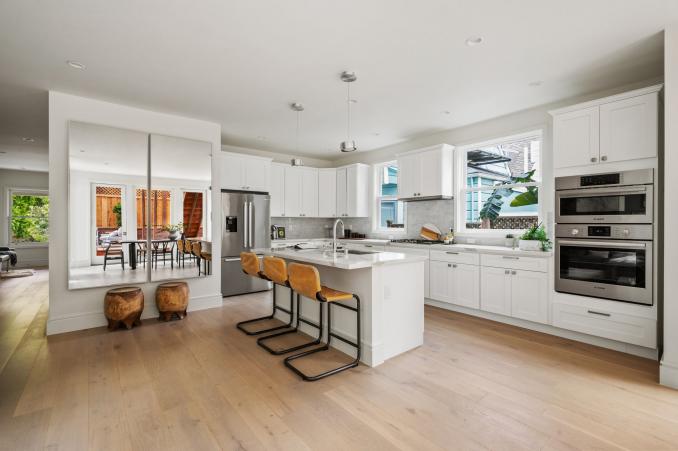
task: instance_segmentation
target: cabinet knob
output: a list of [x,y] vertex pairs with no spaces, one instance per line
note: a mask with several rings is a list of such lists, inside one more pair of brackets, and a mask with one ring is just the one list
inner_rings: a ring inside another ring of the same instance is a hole
[[516,275],[517,274],[516,271],[511,271],[512,276],[513,275]]
[[607,161],[607,156],[602,156],[601,159],[603,161]]
[[446,266],[451,267],[452,267],[452,264],[447,263],[449,264]]
[[507,275],[510,274],[510,270],[505,270],[505,274]]
[[597,158],[595,157],[591,157],[590,160],[591,162],[595,163],[597,160]]
[[453,268],[457,268],[457,264],[453,264],[452,266]]

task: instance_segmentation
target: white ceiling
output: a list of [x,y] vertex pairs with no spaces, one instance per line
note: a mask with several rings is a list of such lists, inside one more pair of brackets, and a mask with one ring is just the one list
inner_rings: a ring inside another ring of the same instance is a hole
[[[300,153],[330,159],[339,157],[337,148],[345,133],[345,85],[337,79],[342,69],[356,70],[359,80],[352,85],[355,137],[362,152],[422,135],[475,122],[546,103],[662,75],[663,41],[661,30],[678,17],[675,0],[419,0],[342,0],[276,0],[206,1],[70,0],[64,3],[35,0],[8,0],[0,3],[0,150],[5,161],[47,148],[47,103],[45,91],[51,89],[219,122],[225,144],[279,151],[294,151],[295,114],[287,106],[293,100],[303,103]],[[471,48],[464,44],[468,36],[482,36],[485,43]],[[65,60],[77,60],[87,65],[85,70],[71,69]],[[21,136],[36,137],[34,144],[22,143]],[[532,81],[543,81],[539,87],[527,86]]]

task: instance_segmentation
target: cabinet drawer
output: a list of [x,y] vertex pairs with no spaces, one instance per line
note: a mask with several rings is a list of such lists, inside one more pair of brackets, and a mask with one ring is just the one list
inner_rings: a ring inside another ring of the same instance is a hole
[[554,302],[552,306],[553,325],[565,329],[636,345],[652,348],[656,348],[656,320],[628,315],[580,305],[576,305]]
[[456,263],[475,265],[479,265],[480,261],[480,255],[476,253],[472,252],[467,252],[452,250],[447,251],[437,250],[431,250],[430,256],[430,260],[435,261],[440,261]]
[[530,257],[507,255],[483,254],[481,257],[481,264],[484,266],[504,268],[542,272],[548,272],[548,263],[547,258],[535,257]]

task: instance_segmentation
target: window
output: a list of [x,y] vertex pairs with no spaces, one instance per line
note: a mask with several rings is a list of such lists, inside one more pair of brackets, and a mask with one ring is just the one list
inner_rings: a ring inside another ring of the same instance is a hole
[[457,229],[461,231],[484,230],[523,230],[539,222],[539,206],[538,195],[541,177],[540,155],[541,143],[541,131],[509,137],[488,143],[466,146],[458,153],[463,173],[461,178],[462,182],[458,199],[463,199],[459,206]]
[[398,190],[398,167],[396,162],[387,162],[375,166],[376,194],[375,230],[390,231],[405,231],[405,203],[397,200]]
[[9,209],[9,242],[13,245],[33,245],[46,244],[49,239],[49,198],[47,192],[41,191],[30,191],[10,190],[9,195],[10,202]]

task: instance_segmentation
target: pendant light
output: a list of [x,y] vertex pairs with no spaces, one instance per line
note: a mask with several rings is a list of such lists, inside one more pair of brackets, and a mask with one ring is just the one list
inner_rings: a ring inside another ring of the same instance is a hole
[[347,87],[347,98],[346,102],[347,106],[347,135],[345,141],[341,142],[340,147],[340,152],[353,152],[357,150],[357,147],[355,141],[351,139],[351,103],[353,102],[350,96],[350,84],[356,81],[357,77],[354,72],[344,71],[340,77],[342,81],[346,83]]
[[[303,104],[295,102],[290,105],[291,110],[296,111],[296,122],[295,145],[295,150],[298,155],[299,153],[299,145],[300,123],[300,113],[305,110]],[[291,164],[294,166],[301,166],[302,164],[301,160],[293,159]]]

